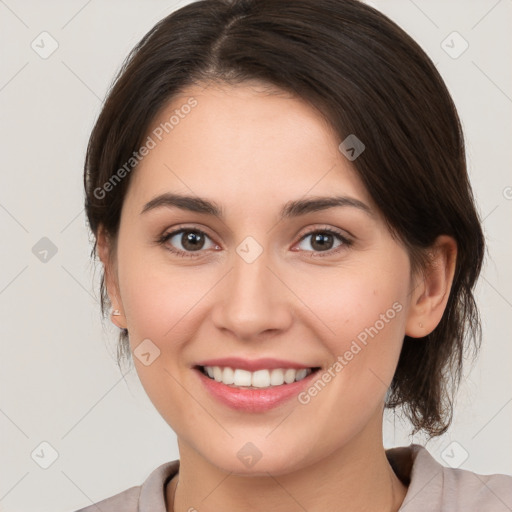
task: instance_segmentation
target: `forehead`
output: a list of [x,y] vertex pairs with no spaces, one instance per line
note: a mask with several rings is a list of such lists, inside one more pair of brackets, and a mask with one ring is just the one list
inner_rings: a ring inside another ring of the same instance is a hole
[[338,149],[340,141],[338,136],[318,111],[301,99],[281,90],[256,83],[235,85],[195,85],[187,88],[165,105],[152,122],[144,140],[153,146],[137,167],[132,177],[128,195],[139,203],[146,201],[156,194],[171,190],[212,197],[219,201],[244,201],[247,207],[249,200],[271,202],[274,198],[293,199],[306,195],[324,195],[328,193],[349,194],[371,204],[365,188],[349,162]]

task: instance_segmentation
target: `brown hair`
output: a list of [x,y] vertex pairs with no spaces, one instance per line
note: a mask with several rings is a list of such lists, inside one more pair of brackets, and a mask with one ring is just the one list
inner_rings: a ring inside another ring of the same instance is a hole
[[[128,172],[107,190],[105,186],[140,147],[152,120],[170,99],[191,84],[216,81],[234,84],[255,79],[290,92],[318,109],[342,140],[354,133],[367,148],[352,164],[384,217],[392,234],[407,246],[413,270],[427,268],[427,251],[438,235],[447,234],[455,238],[458,249],[455,276],[444,315],[434,331],[420,340],[405,337],[398,365],[386,399],[386,408],[402,407],[414,427],[414,433],[424,429],[431,437],[444,433],[452,421],[453,397],[460,380],[463,361],[470,346],[477,352],[481,342],[480,320],[472,291],[483,262],[484,239],[466,169],[464,138],[458,114],[445,84],[430,59],[413,39],[382,13],[356,0],[204,0],[189,4],[158,22],[131,51],[114,81],[89,140],[84,170],[85,204],[89,225],[96,238],[101,225],[112,242],[114,255],[122,205],[132,172]],[[121,331],[117,359],[130,354],[127,330]],[[101,274],[101,305],[103,316],[109,300]],[[91,255],[96,256],[96,240]]]

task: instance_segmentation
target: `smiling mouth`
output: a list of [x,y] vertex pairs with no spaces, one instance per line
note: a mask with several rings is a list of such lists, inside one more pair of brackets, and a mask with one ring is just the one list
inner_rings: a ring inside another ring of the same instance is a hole
[[226,367],[214,366],[196,366],[195,368],[211,379],[228,386],[238,388],[255,389],[270,388],[294,383],[302,380],[311,374],[318,371],[321,367],[303,368],[299,369],[287,368],[283,368],[263,369],[252,372],[247,370],[225,366]]

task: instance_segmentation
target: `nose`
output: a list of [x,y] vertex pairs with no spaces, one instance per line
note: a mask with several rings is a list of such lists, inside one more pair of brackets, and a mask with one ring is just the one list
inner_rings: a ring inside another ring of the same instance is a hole
[[248,262],[238,254],[234,255],[232,268],[224,278],[221,286],[217,287],[217,299],[213,311],[213,322],[218,329],[228,331],[236,338],[242,340],[254,340],[284,331],[290,326],[293,318],[291,300],[293,295],[274,268],[265,251],[252,262]]

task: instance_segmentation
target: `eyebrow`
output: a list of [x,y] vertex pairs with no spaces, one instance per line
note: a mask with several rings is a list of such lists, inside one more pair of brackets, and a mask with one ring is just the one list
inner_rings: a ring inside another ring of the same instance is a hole
[[[358,199],[346,196],[333,196],[331,197],[315,197],[290,201],[284,204],[280,212],[280,219],[292,218],[311,213],[335,207],[350,207],[358,209],[371,216],[375,216],[373,210],[366,204]],[[200,197],[170,193],[165,193],[157,196],[145,204],[140,214],[143,214],[149,211],[162,208],[177,208],[188,211],[211,215],[223,220],[224,216],[222,207],[217,203]]]

